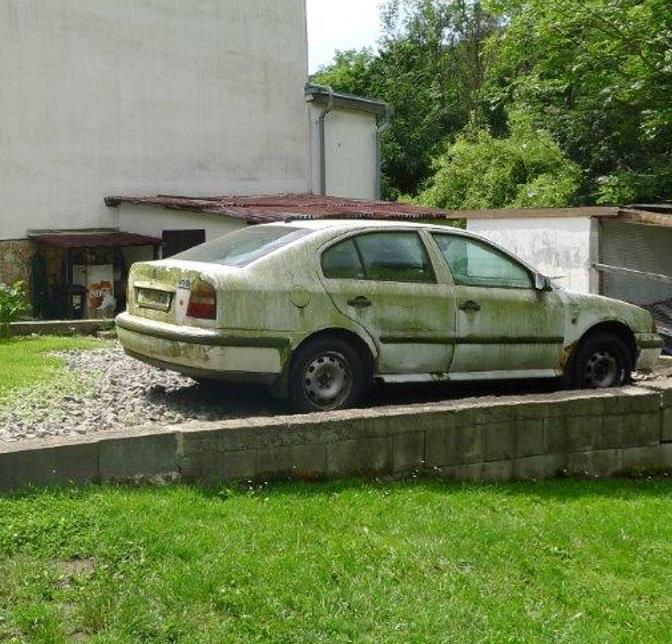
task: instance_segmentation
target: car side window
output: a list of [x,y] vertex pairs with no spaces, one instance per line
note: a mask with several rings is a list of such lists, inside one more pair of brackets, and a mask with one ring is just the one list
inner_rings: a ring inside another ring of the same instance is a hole
[[362,259],[366,280],[432,283],[436,281],[432,265],[423,243],[418,234],[414,232],[399,232],[364,233],[355,238],[356,245]]
[[322,267],[325,277],[333,279],[364,279],[365,275],[359,254],[352,239],[348,239],[333,246],[326,251],[322,256]]
[[335,279],[361,279],[385,281],[436,283],[432,265],[423,243],[415,232],[398,232],[365,233],[336,244],[322,254],[322,267],[325,277]]
[[532,289],[533,285],[532,275],[524,266],[484,242],[457,235],[435,234],[433,236],[443,256],[447,262],[456,284],[463,285],[491,287]]

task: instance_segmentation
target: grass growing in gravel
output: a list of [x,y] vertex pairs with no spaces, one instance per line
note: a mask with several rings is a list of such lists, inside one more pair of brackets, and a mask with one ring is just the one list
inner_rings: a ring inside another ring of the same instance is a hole
[[109,342],[90,337],[68,337],[46,336],[35,338],[18,338],[4,341],[0,341],[0,406],[9,394],[24,387],[39,385],[54,379],[63,365],[63,361],[59,357],[48,354],[55,352],[79,349],[83,350],[101,348],[109,346]]
[[511,641],[542,642],[669,641],[672,620],[672,482],[664,480],[584,482],[570,480],[495,486],[457,486],[438,482],[285,484],[247,491],[176,486],[161,488],[95,487],[0,498],[0,641],[183,642],[498,642]]

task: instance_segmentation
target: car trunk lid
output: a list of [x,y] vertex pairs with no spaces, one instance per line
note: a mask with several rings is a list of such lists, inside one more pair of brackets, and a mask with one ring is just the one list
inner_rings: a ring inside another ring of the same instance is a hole
[[210,265],[194,262],[162,260],[158,262],[137,263],[133,266],[129,277],[127,309],[132,315],[157,321],[181,325],[210,327],[216,325],[218,316],[214,314],[214,318],[204,319],[189,316],[189,304],[192,291],[198,291],[200,305],[203,301],[202,296],[203,287],[211,289],[214,298],[219,281],[219,271],[214,271]]

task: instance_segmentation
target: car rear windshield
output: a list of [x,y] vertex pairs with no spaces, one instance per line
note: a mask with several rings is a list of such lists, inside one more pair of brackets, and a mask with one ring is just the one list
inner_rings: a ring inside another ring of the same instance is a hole
[[296,228],[284,226],[250,226],[250,227],[233,232],[174,256],[173,259],[198,262],[211,263],[234,267],[244,267],[278,249],[310,233],[310,229]]

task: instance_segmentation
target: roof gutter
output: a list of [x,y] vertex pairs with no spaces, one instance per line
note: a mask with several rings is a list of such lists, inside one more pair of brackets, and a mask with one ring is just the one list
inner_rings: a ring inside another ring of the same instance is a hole
[[392,109],[389,104],[385,104],[385,111],[382,123],[378,126],[376,134],[376,170],[374,194],[376,199],[380,200],[382,197],[382,140],[383,134],[391,127]]
[[327,178],[326,155],[326,125],[325,123],[327,115],[332,111],[334,104],[334,90],[329,86],[315,86],[327,91],[328,95],[328,99],[324,108],[318,117],[320,168],[320,195],[327,195]]

